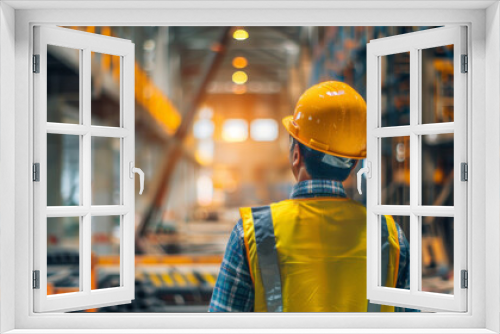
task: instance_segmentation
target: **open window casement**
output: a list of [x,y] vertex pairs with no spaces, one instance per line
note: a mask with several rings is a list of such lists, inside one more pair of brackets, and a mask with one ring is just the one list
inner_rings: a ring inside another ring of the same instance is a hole
[[[466,138],[467,86],[467,66],[466,27],[450,26],[374,40],[367,45],[367,165],[370,169],[367,180],[367,298],[373,303],[429,310],[466,311],[467,245],[466,231],[467,215],[467,153]],[[427,239],[423,235],[429,224],[441,228],[440,224],[449,224],[448,228],[453,232],[451,263],[446,272],[450,286],[446,294],[423,288],[423,264]],[[382,245],[383,231],[382,224],[385,215],[392,215],[396,221],[400,219],[409,221],[410,267],[410,279],[409,290],[387,284],[387,262],[397,263],[394,257],[390,257]],[[435,174],[436,180],[450,180],[447,184],[443,181],[441,194],[431,204],[423,194],[426,187],[422,181],[429,177],[424,161],[423,149],[441,140],[448,142],[451,164],[449,173]],[[389,85],[396,85],[398,94],[407,89],[409,97],[409,117],[389,117],[390,112],[401,112],[397,100],[393,105],[393,111],[388,111],[389,101],[393,97],[387,91]],[[391,175],[393,182],[403,189],[403,196],[386,196],[395,189],[391,189],[384,170],[390,163],[407,164],[402,173]],[[424,91],[429,85],[422,85],[423,81],[429,79],[429,67],[440,73],[429,80],[441,81],[440,85],[430,85],[434,90]],[[452,58],[446,63],[435,57],[429,57],[428,49],[435,53],[437,47]],[[392,80],[390,71],[394,73],[408,72],[403,81]],[[408,62],[398,62],[398,57],[409,57],[409,67],[404,69]],[[438,100],[432,97],[442,93],[447,97]],[[445,204],[442,199],[447,195],[449,199]]]
[[[39,26],[34,28],[34,54],[33,58],[34,106],[34,251],[33,286],[35,312],[62,312],[127,303],[134,299],[134,174],[137,170],[134,165],[134,44],[127,40],[81,32],[57,27]],[[105,288],[97,289],[97,261],[92,252],[120,256],[116,267],[116,279]],[[107,96],[110,103],[94,103],[99,94]],[[56,280],[66,280],[65,288],[55,288],[52,283]],[[103,71],[111,75],[102,75]]]

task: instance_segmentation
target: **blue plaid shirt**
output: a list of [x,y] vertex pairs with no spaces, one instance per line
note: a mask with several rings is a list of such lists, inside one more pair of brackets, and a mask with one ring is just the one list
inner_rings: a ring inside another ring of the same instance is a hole
[[[254,308],[254,288],[251,276],[249,270],[249,265],[246,254],[246,249],[244,243],[244,235],[242,223],[240,219],[233,229],[229,239],[216,284],[214,288],[209,308],[209,312],[252,312]],[[339,197],[343,198],[347,197],[344,190],[342,183],[329,180],[309,180],[298,183],[292,188],[291,199],[321,197]],[[409,289],[409,274],[410,270],[409,257],[409,245],[407,239],[397,223],[400,247],[400,257],[397,287],[400,288]],[[403,309],[397,308],[398,312]],[[407,308],[406,311],[412,311]]]

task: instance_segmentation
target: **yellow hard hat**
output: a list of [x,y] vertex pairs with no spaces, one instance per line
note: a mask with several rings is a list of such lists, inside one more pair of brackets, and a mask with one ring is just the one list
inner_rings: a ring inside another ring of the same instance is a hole
[[359,93],[345,83],[334,81],[328,81],[316,85],[308,89],[299,99],[295,108],[294,115],[286,117],[281,121],[291,136],[304,145],[315,150],[332,155],[354,159],[366,159],[366,103]]

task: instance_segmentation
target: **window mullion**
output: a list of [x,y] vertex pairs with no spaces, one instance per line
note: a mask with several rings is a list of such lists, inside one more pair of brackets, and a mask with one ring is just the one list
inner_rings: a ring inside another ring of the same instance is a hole
[[413,294],[417,291],[420,280],[420,262],[419,257],[421,244],[420,241],[420,219],[412,210],[419,205],[420,187],[420,170],[419,166],[420,162],[420,153],[419,136],[413,131],[419,123],[419,113],[420,103],[419,98],[420,94],[420,59],[418,49],[415,48],[410,51],[410,126],[413,130],[410,134],[410,206],[411,210],[410,217],[410,290]]
[[[83,224],[81,238],[80,254],[83,264],[83,269],[82,273],[83,281],[83,291],[89,293],[91,290],[91,215],[89,210],[82,220]],[[83,59],[82,64],[83,70],[81,74],[82,82],[82,123],[85,128],[90,128],[91,122],[91,52],[88,47],[83,50]],[[83,205],[90,209],[91,201],[91,134],[88,130],[82,137],[82,166],[83,174],[82,178],[83,198]]]

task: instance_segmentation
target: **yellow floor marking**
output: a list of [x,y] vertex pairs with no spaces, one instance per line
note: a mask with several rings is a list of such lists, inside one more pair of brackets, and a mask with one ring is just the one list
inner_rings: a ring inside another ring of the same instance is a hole
[[152,282],[156,287],[161,287],[162,285],[161,281],[158,276],[154,273],[150,273],[149,275]]
[[183,276],[179,273],[178,272],[174,272],[173,275],[174,279],[180,287],[181,286],[186,286],[187,283],[186,282]]
[[172,279],[168,273],[163,273],[161,276],[163,280],[167,286],[173,286],[174,284],[174,283]]
[[197,286],[199,285],[199,283],[198,281],[192,272],[189,272],[185,274],[185,275],[187,279],[192,285]]
[[212,286],[216,285],[215,284],[215,280],[213,276],[209,273],[203,273],[202,275],[205,280]]

